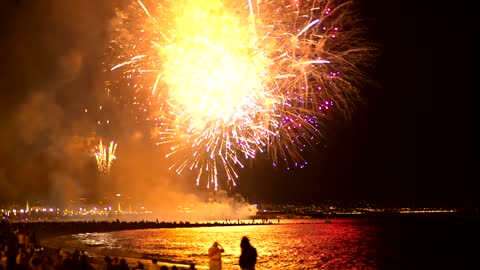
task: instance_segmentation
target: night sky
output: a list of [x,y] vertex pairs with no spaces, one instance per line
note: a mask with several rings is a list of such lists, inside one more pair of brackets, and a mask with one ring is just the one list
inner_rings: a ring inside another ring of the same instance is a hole
[[[377,54],[366,74],[371,78],[360,88],[363,103],[359,104],[349,118],[331,116],[323,143],[305,155],[310,164],[304,169],[287,171],[273,168],[270,161],[261,156],[240,172],[237,190],[251,201],[281,202],[335,200],[363,200],[401,205],[451,206],[479,206],[478,174],[473,159],[475,142],[474,85],[476,50],[473,19],[465,1],[400,1],[362,0],[357,3],[362,8],[358,15],[363,18],[368,30],[367,37],[369,42],[376,44]],[[63,199],[58,193],[87,192],[91,183],[96,181],[93,162],[80,145],[91,145],[87,130],[95,130],[96,121],[83,112],[85,108],[95,108],[102,98],[99,93],[103,87],[102,59],[108,38],[107,29],[115,7],[127,1],[100,1],[94,0],[72,1],[43,1],[5,0],[0,3],[0,49],[2,56],[0,69],[0,201],[19,200],[28,197]],[[119,145],[119,157],[130,150],[144,153],[148,146]],[[126,125],[117,114],[111,118],[117,130]],[[144,156],[160,171],[166,164],[155,165],[151,160],[156,154]],[[112,131],[95,131],[103,135]],[[134,153],[128,162],[135,162]],[[141,179],[150,179],[146,173]]]

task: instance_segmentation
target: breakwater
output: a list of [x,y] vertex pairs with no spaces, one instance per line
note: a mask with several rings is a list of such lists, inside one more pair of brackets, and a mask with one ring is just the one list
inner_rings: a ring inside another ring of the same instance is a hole
[[93,220],[91,221],[46,221],[24,222],[15,222],[11,224],[23,231],[33,234],[37,240],[64,235],[82,233],[105,232],[124,230],[149,229],[164,228],[188,228],[201,227],[224,226],[237,226],[260,225],[272,224],[258,220],[253,220],[247,221],[243,220],[227,221],[186,222],[182,221],[177,222],[151,221],[122,221],[118,220],[114,221],[97,221]]

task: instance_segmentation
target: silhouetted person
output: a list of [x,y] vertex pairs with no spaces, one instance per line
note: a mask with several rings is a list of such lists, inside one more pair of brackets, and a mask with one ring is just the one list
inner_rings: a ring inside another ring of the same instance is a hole
[[85,254],[81,254],[79,260],[79,269],[82,270],[95,270],[95,268],[88,262],[87,257]]
[[123,258],[121,259],[120,259],[117,269],[120,270],[129,270],[129,267],[125,259]]
[[118,268],[119,263],[119,259],[118,257],[114,257],[112,260],[112,265],[114,270],[117,270]]
[[249,239],[245,236],[243,236],[241,240],[241,242],[240,246],[242,251],[239,260],[239,264],[241,269],[244,270],[255,270],[255,266],[257,259],[257,253],[256,248],[253,247],[250,243]]
[[102,266],[102,270],[112,270],[113,268],[112,264],[112,260],[109,256],[105,256],[104,258],[104,262]]
[[144,265],[140,262],[139,263],[138,261],[136,266],[131,269],[133,270],[142,270],[144,269]]
[[42,270],[42,266],[43,260],[41,257],[34,257],[31,262],[30,269],[31,270]]
[[53,262],[53,266],[55,269],[59,268],[63,261],[63,256],[61,254],[61,249],[56,249],[55,252],[53,260],[54,260]]
[[78,269],[78,267],[74,262],[72,259],[73,258],[67,257],[69,258],[65,258],[60,266],[59,270],[74,270]]
[[20,248],[18,248],[18,251],[16,259],[16,268],[19,270],[29,270],[28,254],[24,247],[20,246]]
[[75,250],[72,254],[72,260],[76,263],[78,263],[80,256],[80,252],[79,250]]
[[151,270],[160,270],[160,266],[158,264],[158,260],[155,258],[154,257],[151,261],[152,263],[149,268]]
[[16,263],[17,252],[12,248],[8,250],[6,257],[6,264],[5,269],[8,270],[17,270]]

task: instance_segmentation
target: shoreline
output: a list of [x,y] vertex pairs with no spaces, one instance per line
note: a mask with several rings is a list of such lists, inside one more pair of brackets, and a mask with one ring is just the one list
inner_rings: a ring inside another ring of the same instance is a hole
[[[108,256],[111,258],[117,257],[119,259],[125,259],[129,268],[132,269],[137,266],[138,262],[143,263],[144,269],[148,270],[152,263],[150,259],[135,258],[131,257],[115,256]],[[86,252],[85,255],[87,255],[88,261],[95,269],[95,270],[99,270],[103,268],[105,255],[93,253]],[[54,247],[47,245],[42,245],[45,249],[48,254],[52,256],[55,255],[56,251],[60,248],[71,254],[76,250],[65,247]],[[190,265],[178,263],[159,261],[156,263],[160,266],[164,265],[171,269],[174,265],[178,267],[178,269],[189,269]],[[209,266],[195,265],[195,269],[209,269]]]

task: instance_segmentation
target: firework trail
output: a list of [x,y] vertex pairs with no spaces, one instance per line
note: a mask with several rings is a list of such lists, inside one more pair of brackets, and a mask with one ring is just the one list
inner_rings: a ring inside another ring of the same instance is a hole
[[160,1],[133,1],[125,10],[118,10],[114,26],[115,32],[111,45],[112,61],[111,70],[122,75],[121,79],[109,81],[108,90],[125,82],[128,90],[134,89],[132,101],[143,112],[148,110],[156,125],[158,144],[169,145],[170,151],[166,156],[173,160],[171,168],[180,173],[186,169],[197,171],[197,185],[204,175],[208,185],[217,188],[221,168],[228,180],[233,182],[238,176],[235,169],[243,167],[246,160],[254,158],[260,153],[266,153],[276,167],[280,162],[288,168],[292,166],[304,167],[307,163],[302,156],[304,149],[319,142],[326,112],[333,106],[346,113],[358,93],[354,86],[356,67],[366,49],[356,40],[355,17],[350,14],[349,3],[337,3],[332,1],[262,0],[182,0]]
[[117,146],[118,145],[114,142],[112,140],[108,146],[104,146],[101,140],[100,141],[97,147],[96,145],[94,156],[95,155],[96,160],[97,164],[97,168],[100,173],[108,174],[111,170],[112,164],[113,162],[116,158],[115,153]]

